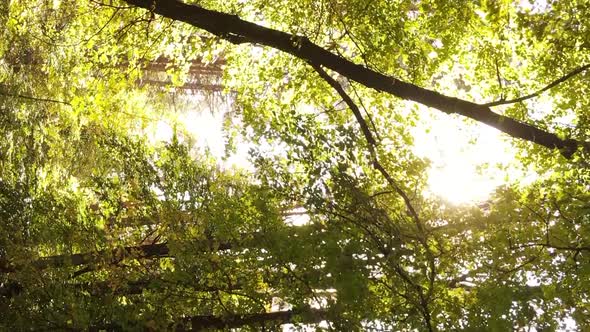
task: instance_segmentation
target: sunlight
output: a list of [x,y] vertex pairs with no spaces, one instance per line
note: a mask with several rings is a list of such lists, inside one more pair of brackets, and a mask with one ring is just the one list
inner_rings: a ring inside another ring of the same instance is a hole
[[[509,144],[498,131],[485,125],[468,123],[456,117],[434,113],[426,108],[421,108],[421,121],[412,132],[415,139],[414,151],[419,156],[431,160],[431,166],[428,172],[428,189],[425,194],[440,197],[453,204],[475,204],[486,200],[496,188],[506,182],[506,173],[501,171],[499,165],[507,165],[514,157],[509,148]],[[194,137],[198,148],[209,151],[222,168],[252,169],[252,165],[248,161],[248,151],[253,145],[247,142],[237,142],[236,151],[227,157],[225,149],[225,135],[223,131],[224,116],[232,106],[223,102],[216,106],[209,103],[203,95],[196,94],[188,97],[189,101],[177,114],[177,122]],[[168,123],[161,121],[157,123],[156,140],[167,141],[172,138],[172,128]]]
[[[425,111],[423,123],[414,130],[415,144],[415,151],[418,156],[427,158],[432,162],[428,175],[428,194],[440,197],[454,204],[473,204],[486,200],[494,189],[506,181],[505,174],[499,170],[498,165],[505,165],[513,159],[513,154],[509,149],[509,145],[494,128],[483,125],[466,123],[456,118]],[[221,167],[249,169],[248,151],[253,145],[245,142],[237,142],[237,152],[222,160],[225,152],[223,128],[222,130],[223,114],[228,110],[220,109],[213,112],[201,103],[200,110],[194,109],[182,111],[177,120],[196,138],[198,147],[208,150],[219,162]],[[159,139],[170,139],[172,130],[165,122],[159,122],[157,133]]]
[[296,208],[291,211],[285,215],[285,222],[287,225],[294,226],[302,226],[310,223],[310,216],[304,208]]
[[415,141],[415,151],[419,156],[428,158],[431,162],[431,167],[428,173],[428,194],[438,196],[454,204],[472,204],[486,200],[494,189],[505,182],[504,173],[499,170],[498,165],[504,165],[513,159],[513,153],[509,151],[509,145],[495,129],[484,125],[468,124],[456,118],[443,115],[434,114],[429,118],[424,120],[424,127],[419,127],[414,131]]
[[453,163],[440,167],[431,169],[429,173],[429,180],[428,182],[430,191],[434,194],[442,197],[452,203],[459,204],[463,204],[480,202],[486,200],[490,194],[501,182],[479,175],[472,165],[464,165]]
[[152,142],[164,141],[165,142],[171,141],[171,140],[173,136],[173,129],[166,121],[162,120],[161,120],[156,123],[156,128],[152,131],[153,133],[151,139]]
[[187,131],[197,139],[197,146],[204,149],[208,149],[212,155],[220,159],[224,153],[224,140],[222,127],[223,117],[223,112],[213,112],[207,109],[194,109],[187,112],[180,116],[180,121],[185,127]]
[[[175,105],[177,112],[170,119],[158,121],[152,131],[153,133],[150,137],[151,142],[170,142],[174,134],[173,124],[179,125],[179,128],[184,130],[195,139],[195,146],[203,152],[208,151],[216,160],[221,161],[225,154],[225,140],[223,128],[224,117],[228,110],[228,103],[224,100],[215,104],[208,100],[205,95],[198,93],[184,95],[186,102]],[[229,165],[240,165],[246,163],[247,155],[247,151],[249,147],[238,146],[236,154],[229,157]]]

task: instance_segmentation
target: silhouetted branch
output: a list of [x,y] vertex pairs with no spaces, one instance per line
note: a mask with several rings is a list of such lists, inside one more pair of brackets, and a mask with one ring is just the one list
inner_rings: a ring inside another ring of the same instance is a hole
[[509,100],[501,100],[485,104],[482,106],[492,107],[496,106],[516,103],[524,101],[538,96],[542,93],[560,84],[590,68],[590,64],[587,64],[578,68],[574,70],[562,77],[552,82],[546,86],[539,90],[533,93],[517,98]]
[[29,100],[34,101],[44,102],[57,103],[66,105],[71,106],[71,103],[66,101],[59,100],[47,98],[42,98],[31,96],[24,95],[20,94],[10,94],[2,92],[0,92],[0,95],[4,95],[4,96],[17,98]]
[[410,199],[379,161],[375,148],[377,144],[359,108],[339,83],[324,70],[320,65],[310,62],[310,63],[318,73],[328,84],[334,88],[352,111],[356,118],[367,141],[374,168],[381,173],[388,183],[402,198],[410,216],[414,221],[419,232],[418,239],[427,252],[430,275],[430,286],[427,293],[425,296],[422,286],[415,284],[400,265],[395,264],[394,267],[398,275],[415,288],[418,294],[420,301],[420,312],[421,312],[428,331],[433,331],[432,320],[430,314],[428,300],[432,293],[434,281],[436,274],[436,267],[434,263],[434,258],[426,240],[426,232],[422,222]]
[[185,22],[221,38],[237,44],[246,43],[264,45],[292,55],[307,62],[330,69],[349,79],[357,82],[368,88],[387,93],[400,98],[413,101],[449,114],[458,114],[493,127],[513,137],[529,141],[560,152],[565,158],[571,158],[578,148],[590,149],[590,145],[574,139],[564,139],[540,128],[494,112],[488,106],[448,96],[381,73],[353,62],[313,43],[306,36],[300,36],[269,28],[241,19],[236,15],[211,10],[192,4],[187,4],[177,0],[123,0],[126,2],[171,19]]

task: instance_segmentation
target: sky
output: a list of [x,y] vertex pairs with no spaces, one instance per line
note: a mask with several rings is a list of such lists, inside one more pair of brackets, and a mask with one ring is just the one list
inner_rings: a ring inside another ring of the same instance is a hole
[[497,165],[504,165],[513,160],[514,155],[507,140],[500,132],[484,124],[467,123],[457,116],[451,116],[433,111],[424,107],[420,110],[423,115],[422,124],[413,130],[415,141],[414,151],[418,156],[430,159],[431,167],[428,173],[428,190],[427,194],[439,196],[455,204],[470,204],[485,201],[496,187],[506,182],[505,174],[499,171]]
[[[496,187],[505,182],[505,176],[494,166],[508,163],[513,159],[513,155],[505,138],[496,130],[485,125],[466,123],[460,118],[443,114],[425,108],[421,109],[423,116],[423,124],[418,126],[412,133],[415,138],[415,153],[419,156],[431,159],[431,167],[428,173],[428,195],[435,195],[441,197],[454,204],[474,204],[486,200]],[[238,144],[236,153],[225,159],[223,124],[224,114],[229,111],[230,104],[212,106],[209,100],[200,94],[196,94],[190,97],[192,101],[189,108],[178,112],[177,119],[196,140],[196,146],[203,151],[208,150],[219,162],[221,167],[228,168],[235,167],[250,168],[247,152],[251,145]],[[154,139],[160,141],[170,141],[173,131],[172,126],[169,122],[162,120],[156,124]]]

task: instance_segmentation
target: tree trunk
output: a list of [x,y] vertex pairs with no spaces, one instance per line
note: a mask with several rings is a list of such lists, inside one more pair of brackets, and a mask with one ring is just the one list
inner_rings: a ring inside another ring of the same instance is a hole
[[245,326],[261,327],[265,326],[270,327],[289,323],[293,321],[295,317],[299,318],[296,322],[309,324],[318,323],[325,319],[326,314],[323,310],[296,310],[280,311],[267,313],[249,314],[241,315],[219,316],[205,315],[192,317],[186,320],[188,324],[179,330],[182,331],[199,331],[207,329],[219,329],[237,328]]
[[[144,259],[170,257],[169,246],[165,243],[157,243],[143,245],[122,247],[94,252],[58,255],[45,257],[42,257],[32,262],[24,263],[18,262],[14,263],[7,259],[0,259],[0,273],[8,273],[15,272],[30,267],[36,270],[44,270],[50,268],[57,268],[71,266],[77,266],[97,264],[108,265],[113,265],[127,258]],[[261,233],[243,234],[243,238],[221,243],[212,239],[199,241],[197,247],[206,250],[227,250],[238,247],[247,246],[260,247],[269,241],[273,242],[278,237],[286,237],[292,240],[299,239],[312,233],[317,231],[316,227],[310,225],[298,227],[287,227],[284,234],[267,234]],[[151,219],[146,219],[154,223],[158,223]],[[195,248],[195,241],[190,245]]]
[[[221,316],[209,315],[199,315],[186,318],[169,328],[178,332],[187,331],[218,330],[224,330],[234,328],[239,328],[248,326],[257,328],[266,327],[271,328],[279,325],[291,323],[316,324],[326,319],[327,315],[326,311],[319,309],[292,309],[294,310],[281,311],[266,313],[242,314],[233,314]],[[123,329],[117,324],[97,324],[88,328],[89,331],[99,331],[103,330],[114,331],[120,331]],[[146,326],[145,331],[153,331],[150,327]]]

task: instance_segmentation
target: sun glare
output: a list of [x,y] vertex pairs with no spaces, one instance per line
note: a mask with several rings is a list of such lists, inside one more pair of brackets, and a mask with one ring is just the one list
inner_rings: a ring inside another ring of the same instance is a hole
[[433,115],[428,121],[428,126],[415,129],[415,151],[419,156],[427,158],[431,161],[431,167],[428,173],[428,194],[438,196],[454,204],[472,204],[486,200],[496,187],[504,183],[504,174],[498,169],[497,164],[507,164],[513,157],[508,144],[495,129],[482,125],[467,124],[455,118],[443,115]]
[[201,148],[205,148],[209,150],[211,154],[217,158],[221,158],[224,153],[224,140],[222,127],[223,113],[219,112],[214,113],[207,109],[202,110],[191,110],[182,115],[180,118],[181,123],[183,123],[189,133],[191,133],[197,140],[197,145]]
[[488,177],[479,173],[473,165],[464,165],[452,163],[443,166],[431,169],[429,173],[429,191],[433,194],[437,195],[454,204],[467,204],[485,201],[490,195],[495,188],[502,184],[502,181],[496,177]]
[[[424,109],[422,113],[422,125],[418,125],[413,132],[415,139],[415,151],[418,156],[429,159],[432,163],[428,175],[428,188],[426,194],[440,197],[454,204],[473,204],[486,200],[494,189],[505,182],[505,174],[496,166],[506,164],[514,158],[508,144],[495,129],[480,124],[467,124],[459,119],[445,115],[440,115]],[[228,108],[213,109],[200,98],[195,96],[195,102],[190,109],[182,110],[176,119],[197,139],[197,146],[207,150],[217,159],[222,167],[251,169],[246,152],[253,146],[247,142],[237,142],[237,152],[224,160],[225,150],[225,140],[222,127],[223,117]],[[167,122],[161,121],[156,124],[156,140],[169,141],[172,136],[172,128]]]

